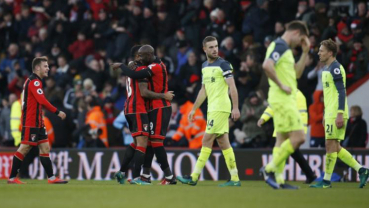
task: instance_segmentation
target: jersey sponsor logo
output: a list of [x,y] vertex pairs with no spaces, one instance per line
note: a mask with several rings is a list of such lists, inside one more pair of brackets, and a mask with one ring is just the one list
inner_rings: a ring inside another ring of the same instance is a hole
[[333,73],[337,75],[340,74],[340,69],[338,68],[335,68],[333,71],[335,72]]
[[274,61],[278,61],[280,57],[280,54],[277,52],[273,52],[272,55],[272,59],[273,57]]
[[39,81],[35,81],[34,84],[34,86],[38,87],[39,85],[40,87],[40,82]]
[[43,95],[43,93],[42,89],[37,89],[37,93],[41,95],[42,93]]

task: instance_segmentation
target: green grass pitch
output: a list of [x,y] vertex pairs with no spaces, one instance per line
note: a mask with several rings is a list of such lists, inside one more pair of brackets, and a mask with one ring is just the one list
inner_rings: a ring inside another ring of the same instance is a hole
[[203,208],[211,208],[220,207],[224,208],[245,207],[252,208],[257,207],[268,208],[266,207],[277,208],[296,208],[300,207],[313,208],[321,207],[326,208],[352,207],[355,208],[369,208],[369,186],[362,189],[358,188],[359,183],[333,183],[333,189],[312,189],[300,182],[293,182],[292,184],[301,186],[299,190],[273,190],[262,181],[242,181],[242,187],[229,187],[221,188],[216,185],[222,182],[205,181],[200,182],[194,187],[181,184],[166,186],[157,185],[158,181],[154,181],[152,186],[120,185],[114,181],[81,181],[71,180],[67,185],[61,185],[47,184],[45,180],[24,180],[28,183],[24,185],[10,185],[6,184],[6,180],[0,180],[0,207],[5,208],[40,208],[44,207],[51,208],[87,208],[130,207],[144,208],[148,207],[153,208],[157,207],[188,208],[200,207]]

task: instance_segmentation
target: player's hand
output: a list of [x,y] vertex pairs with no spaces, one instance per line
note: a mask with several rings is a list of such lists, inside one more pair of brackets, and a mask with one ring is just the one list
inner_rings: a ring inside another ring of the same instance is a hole
[[286,94],[290,95],[288,94],[291,94],[291,90],[292,91],[290,87],[283,85],[281,85],[280,89],[281,87],[281,91],[282,89]]
[[301,46],[304,53],[308,53],[310,49],[310,41],[308,37],[307,36],[303,36],[305,37],[301,40]]
[[164,94],[164,99],[170,101],[172,100],[175,95],[173,92],[174,91],[169,91]]
[[237,121],[240,117],[240,112],[238,108],[233,108],[231,114],[231,118],[234,120],[232,121]]
[[342,128],[344,126],[344,122],[343,115],[342,113],[338,113],[337,116],[336,120],[335,121],[336,125],[338,129]]
[[258,127],[259,127],[263,126],[261,125],[264,124],[265,120],[263,119],[259,119],[257,123]]
[[114,69],[112,70],[114,70],[118,69],[122,64],[123,63],[113,63],[109,65]]
[[66,117],[66,114],[62,111],[59,111],[58,117],[59,116],[63,121]]
[[322,124],[324,128],[325,125],[325,119],[323,115]]
[[137,63],[134,61],[130,61],[128,64],[128,69],[129,67],[132,71],[133,70],[137,67]]
[[193,117],[195,113],[194,109],[193,111],[192,109],[188,115],[188,119],[190,123],[191,122],[195,119]]

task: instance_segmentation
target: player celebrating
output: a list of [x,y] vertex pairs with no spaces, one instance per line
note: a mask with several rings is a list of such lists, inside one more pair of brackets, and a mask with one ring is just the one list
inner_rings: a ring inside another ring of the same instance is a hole
[[32,60],[32,70],[33,72],[29,78],[24,83],[22,95],[22,118],[21,116],[22,131],[21,144],[13,158],[11,173],[7,183],[12,184],[25,184],[16,177],[23,160],[26,155],[33,146],[38,146],[40,151],[40,160],[48,177],[48,183],[53,184],[64,184],[69,182],[62,180],[54,176],[52,164],[49,156],[50,148],[46,131],[43,119],[42,107],[43,107],[59,116],[61,119],[65,119],[66,115],[64,112],[60,111],[47,101],[44,95],[42,87],[42,80],[44,77],[48,77],[49,66],[47,57],[39,57]]
[[168,80],[166,68],[164,64],[159,59],[154,56],[154,49],[149,45],[144,45],[139,49],[140,61],[146,68],[139,71],[134,71],[130,70],[125,66],[121,64],[121,68],[126,75],[133,79],[142,79],[149,78],[145,81],[149,84],[149,90],[142,88],[142,84],[140,84],[141,95],[150,99],[147,104],[148,108],[149,124],[150,128],[149,132],[150,134],[149,138],[155,154],[162,170],[164,172],[165,178],[162,182],[162,184],[176,184],[176,181],[170,169],[167,159],[167,155],[163,144],[169,123],[172,109],[169,101],[164,99],[153,96],[152,92],[161,93],[169,93],[173,96],[172,92],[168,91]]
[[[145,105],[145,101],[139,88],[139,80],[135,79],[127,78],[127,99],[125,105],[124,111],[128,122],[131,133],[135,140],[135,143],[133,143],[128,147],[126,151],[121,165],[121,169],[115,175],[116,179],[120,184],[124,184],[126,175],[130,161],[133,159],[134,163],[133,174],[133,180],[130,181],[131,184],[148,185],[149,183],[142,181],[140,176],[141,168],[144,162],[145,154],[148,141],[149,131],[149,120]],[[131,53],[134,58],[135,62],[130,64],[133,70],[139,71],[146,68],[146,66],[141,66],[139,60],[138,51],[141,46],[137,45],[131,49]],[[172,100],[173,96],[172,92],[162,93],[157,93],[150,91],[150,95],[155,98],[170,100]],[[119,63],[117,64],[113,64],[113,68],[118,68],[121,64]]]
[[338,47],[336,43],[330,39],[321,42],[318,54],[321,62],[325,64],[322,74],[322,78],[324,99],[324,113],[323,124],[325,128],[326,148],[327,153],[326,156],[326,160],[324,180],[310,186],[313,188],[331,188],[331,182],[330,182],[337,158],[341,159],[347,165],[354,169],[359,173],[360,183],[359,187],[362,188],[366,185],[367,180],[369,176],[369,170],[361,166],[346,149],[340,146],[340,141],[344,140],[346,127],[348,116],[348,109],[346,93],[346,77],[345,70],[341,64],[335,59],[338,51]]
[[[202,148],[193,173],[189,176],[177,177],[178,180],[185,184],[196,185],[200,175],[211,153],[213,144],[215,139],[217,140],[219,146],[222,150],[231,179],[227,182],[219,186],[241,186],[238,174],[234,152],[230,144],[228,136],[229,126],[228,121],[230,114],[234,121],[238,120],[240,116],[240,112],[238,108],[238,96],[237,91],[232,73],[233,69],[230,63],[219,57],[218,52],[218,43],[216,37],[208,36],[203,41],[203,49],[207,57],[207,61],[204,62],[202,66],[202,72],[203,76],[202,81],[202,87],[195,102],[192,110],[189,114],[189,121],[193,121],[193,116],[196,110],[199,108],[206,98],[208,99],[208,111],[206,131],[202,141]],[[232,107],[229,97],[228,91],[229,89],[232,101]]]
[[[304,156],[302,154],[297,148],[294,153],[290,155],[299,165],[302,170],[305,174],[307,179],[306,178],[306,183],[310,184],[312,182],[316,179],[315,175]],[[297,104],[304,126],[304,131],[306,134],[307,130],[308,116],[307,112],[306,99],[302,92],[298,90],[296,96],[296,100]],[[288,187],[293,188],[297,188],[285,183],[283,173],[286,161],[283,161],[281,165],[278,166],[275,173],[276,181],[283,189]],[[273,117],[274,112],[269,105],[265,110],[258,122],[259,127]],[[277,140],[273,149],[273,157],[276,157],[280,148],[282,141]],[[276,137],[276,132],[275,130],[272,137]]]
[[[308,30],[304,22],[298,21],[292,21],[289,24],[285,33],[279,38],[272,42],[268,48],[264,62],[263,67],[268,77],[268,81],[270,86],[268,96],[268,102],[274,112],[274,127],[277,134],[277,141],[281,141],[281,145],[277,154],[273,154],[273,159],[266,166],[261,169],[261,173],[263,174],[267,184],[276,189],[280,188],[280,184],[276,183],[274,174],[279,166],[302,144],[305,142],[305,137],[303,123],[296,104],[297,82],[296,77],[298,78],[302,75],[310,46],[308,35]],[[301,45],[303,52],[299,60],[295,65],[295,60],[291,48],[294,48]],[[283,188],[297,188],[289,186]]]

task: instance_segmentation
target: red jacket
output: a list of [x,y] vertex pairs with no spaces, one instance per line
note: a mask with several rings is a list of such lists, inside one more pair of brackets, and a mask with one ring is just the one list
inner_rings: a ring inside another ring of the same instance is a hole
[[313,104],[310,105],[309,109],[309,113],[310,119],[309,117],[309,122],[311,126],[311,137],[325,137],[325,133],[323,124],[322,124],[324,108],[324,103],[320,101],[323,95],[323,91],[315,91],[313,95],[313,100],[314,100]]
[[94,44],[92,40],[86,40],[82,41],[76,40],[75,42],[70,45],[69,45],[68,49],[71,54],[72,54],[74,59],[77,59],[83,56],[85,56],[93,53],[94,51]]

